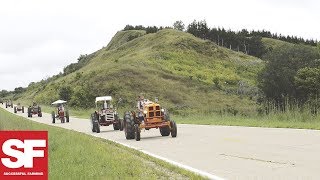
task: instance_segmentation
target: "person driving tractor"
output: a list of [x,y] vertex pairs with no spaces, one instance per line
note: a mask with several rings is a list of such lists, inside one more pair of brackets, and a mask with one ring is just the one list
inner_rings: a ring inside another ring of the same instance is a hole
[[58,104],[57,111],[58,109],[57,117],[59,117],[60,113],[60,112],[64,112],[64,109],[63,104]]
[[138,110],[138,116],[141,123],[144,123],[144,116],[143,111],[144,103],[145,99],[144,101],[144,97],[143,95],[139,95],[138,98],[137,106]]

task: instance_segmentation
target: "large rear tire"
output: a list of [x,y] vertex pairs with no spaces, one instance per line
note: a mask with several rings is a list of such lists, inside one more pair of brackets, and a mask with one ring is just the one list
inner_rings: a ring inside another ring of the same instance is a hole
[[28,111],[28,117],[32,117],[31,114],[31,108],[29,107],[27,111]]
[[55,123],[55,112],[54,111],[51,113],[52,117],[52,123]]
[[17,109],[18,108],[14,107],[14,113],[17,113]]
[[100,133],[100,124],[98,123],[96,123],[96,132],[99,133]]
[[91,113],[91,118],[92,128],[92,132],[96,132],[95,121],[95,117],[94,112],[92,115]]
[[177,126],[175,122],[176,121],[170,121],[171,129],[171,135],[174,139],[177,135]]
[[41,107],[38,107],[38,117],[42,117],[42,114]]
[[69,123],[69,111],[67,109],[66,114],[66,122]]
[[99,116],[96,112],[92,114],[91,113],[92,127],[92,132],[100,133],[100,127],[99,120]]
[[24,113],[24,106],[22,106],[22,113]]
[[166,121],[170,121],[170,117],[169,112],[166,108],[164,111],[164,120]]
[[134,139],[135,137],[134,127],[135,123],[132,116],[130,112],[126,112],[124,116],[124,122],[125,126],[124,127],[125,135],[126,139]]

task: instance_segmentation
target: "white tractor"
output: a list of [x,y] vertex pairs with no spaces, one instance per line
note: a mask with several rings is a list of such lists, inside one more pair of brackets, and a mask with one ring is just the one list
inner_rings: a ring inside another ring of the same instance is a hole
[[96,97],[95,104],[96,102],[96,108],[97,110],[92,114],[91,115],[92,128],[92,132],[100,133],[100,126],[108,126],[112,124],[114,130],[118,130],[122,131],[123,129],[122,121],[119,117],[117,110],[113,106],[112,101],[112,97],[110,96],[103,96],[101,97]]

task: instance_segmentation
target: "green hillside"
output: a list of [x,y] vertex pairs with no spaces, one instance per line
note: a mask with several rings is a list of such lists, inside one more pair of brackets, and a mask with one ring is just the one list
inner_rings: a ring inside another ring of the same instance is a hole
[[262,41],[265,47],[270,50],[270,49],[274,49],[282,46],[289,46],[294,44],[287,42],[276,39],[270,38],[262,38]]
[[[270,38],[262,38],[262,42],[266,49],[269,50],[270,50],[283,47],[288,46],[293,46],[296,44],[291,43],[276,39]],[[311,46],[305,45],[304,46],[317,50],[319,50],[320,52],[320,48],[315,46]]]
[[256,79],[257,72],[263,67],[263,63],[260,59],[220,47],[209,41],[197,38],[190,34],[174,30],[166,29],[155,33],[147,34],[143,30],[121,31],[116,34],[107,46],[86,57],[86,63],[79,69],[69,74],[56,76],[45,81],[33,84],[28,87],[26,92],[21,95],[20,101],[36,101],[47,105],[58,98],[61,87],[70,87],[72,94],[69,105],[88,108],[93,105],[95,96],[108,95],[124,99],[124,103],[127,107],[132,107],[138,94],[144,93],[147,98],[159,97],[161,103],[172,111],[181,113],[188,109],[188,112],[217,112],[224,111],[234,113],[238,112],[246,114],[256,110],[252,108],[255,104],[254,98],[257,92]]

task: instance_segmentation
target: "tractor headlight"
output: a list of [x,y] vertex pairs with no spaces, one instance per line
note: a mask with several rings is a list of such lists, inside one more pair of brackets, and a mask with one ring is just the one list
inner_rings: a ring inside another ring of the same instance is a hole
[[164,112],[166,110],[162,109],[161,108],[161,112]]
[[143,113],[146,114],[147,114],[147,110],[144,110]]

